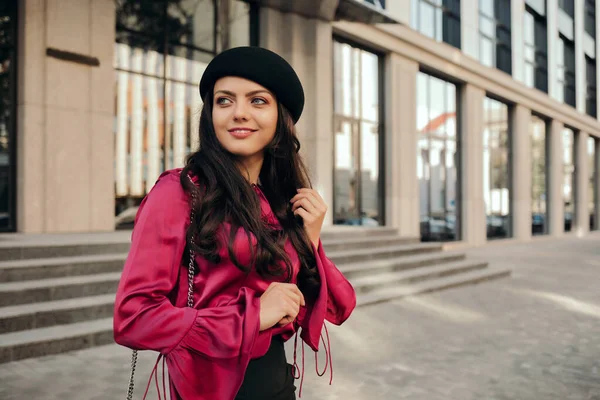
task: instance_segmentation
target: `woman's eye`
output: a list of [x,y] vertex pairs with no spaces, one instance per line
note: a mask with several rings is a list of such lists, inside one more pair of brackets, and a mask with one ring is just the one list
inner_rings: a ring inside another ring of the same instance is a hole
[[266,100],[265,100],[261,98],[255,98],[251,101],[255,104],[264,105],[262,104],[267,104]]
[[220,105],[225,104],[227,104],[231,102],[228,98],[222,97],[217,99],[216,103]]

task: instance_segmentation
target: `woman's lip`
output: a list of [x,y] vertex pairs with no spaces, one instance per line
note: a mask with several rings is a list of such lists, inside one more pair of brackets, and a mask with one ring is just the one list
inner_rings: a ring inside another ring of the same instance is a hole
[[230,129],[229,132],[232,136],[240,138],[244,138],[249,136],[257,130],[247,129]]

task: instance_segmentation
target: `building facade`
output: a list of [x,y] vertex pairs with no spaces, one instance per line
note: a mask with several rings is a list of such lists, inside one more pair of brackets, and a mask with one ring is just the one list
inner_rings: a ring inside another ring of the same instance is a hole
[[107,231],[130,226],[137,205],[163,170],[181,166],[187,154],[198,145],[197,128],[201,104],[196,86],[209,60],[222,50],[241,45],[258,45],[277,51],[293,65],[305,86],[306,109],[297,126],[304,156],[315,185],[330,207],[326,225],[391,226],[404,235],[476,246],[495,239],[527,240],[539,235],[585,234],[600,227],[600,133],[596,55],[600,50],[596,35],[600,29],[595,0],[410,0],[167,0],[161,1],[93,0],[13,0],[0,6],[0,202],[0,230],[23,232],[62,232]]

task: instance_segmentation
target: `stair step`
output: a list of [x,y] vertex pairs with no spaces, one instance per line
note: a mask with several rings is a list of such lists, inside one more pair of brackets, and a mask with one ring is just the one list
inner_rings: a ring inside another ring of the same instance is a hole
[[362,294],[385,288],[394,287],[400,284],[410,284],[430,279],[434,279],[446,276],[454,275],[475,270],[483,269],[487,266],[487,262],[476,262],[460,261],[457,262],[418,268],[395,272],[375,274],[354,279],[351,282],[357,294]]
[[23,359],[67,352],[97,346],[114,343],[113,332],[113,318],[105,318],[92,321],[87,321],[64,325],[0,334],[0,363],[4,363]]
[[38,302],[51,301],[106,294],[115,293],[117,288],[121,273],[117,272],[115,273],[109,273],[90,275],[37,280],[5,283],[0,284],[0,305],[5,306],[10,306]]
[[464,253],[448,252],[437,252],[430,254],[420,254],[377,260],[348,263],[337,266],[347,279],[358,278],[362,276],[370,276],[374,274],[404,270],[436,264],[441,264],[449,262],[464,260],[466,256]]
[[404,256],[418,254],[422,253],[441,252],[442,248],[442,244],[424,243],[416,243],[418,244],[413,244],[393,246],[388,246],[365,249],[346,250],[334,251],[327,251],[327,256],[337,265],[370,260],[376,260],[386,258]]
[[97,319],[102,318],[112,317],[113,313],[115,294],[108,294],[96,296],[44,302],[18,305],[0,308],[0,334],[5,333],[72,323]]
[[129,241],[124,242],[110,243],[67,244],[51,244],[35,246],[33,245],[21,245],[17,244],[13,247],[0,246],[0,261],[24,260],[63,257],[78,256],[98,254],[109,254],[124,253],[128,252],[130,245]]
[[323,229],[321,236],[321,238],[324,242],[328,240],[362,238],[385,236],[389,236],[393,235],[398,236],[398,233],[397,229],[386,227],[375,227],[363,228],[355,226],[349,226],[335,225]]
[[0,282],[12,282],[41,279],[94,274],[121,271],[128,253],[118,253],[116,254],[106,254],[64,257],[47,258],[11,261],[4,261],[0,262]]
[[464,285],[473,284],[489,280],[508,276],[511,274],[511,270],[507,268],[501,268],[489,267],[482,269],[473,271],[425,281],[408,285],[404,285],[378,290],[365,294],[357,295],[357,306],[364,306],[388,301],[403,297],[441,290]]
[[323,244],[324,248],[327,252],[338,251],[349,249],[359,249],[379,247],[385,247],[402,245],[415,244],[420,242],[417,238],[403,237],[396,235],[378,235],[380,236],[366,237],[362,237],[336,238],[327,240],[323,239]]

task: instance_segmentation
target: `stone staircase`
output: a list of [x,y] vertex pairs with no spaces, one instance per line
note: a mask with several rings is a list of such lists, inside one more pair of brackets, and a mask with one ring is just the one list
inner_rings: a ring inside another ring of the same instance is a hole
[[[102,235],[86,234],[74,236],[41,236],[36,240],[18,240],[18,236],[5,236],[0,239],[0,363],[58,353],[112,343],[112,315],[114,296],[129,246],[129,232]],[[358,305],[363,306],[402,297],[510,275],[510,270],[489,269],[487,263],[468,261],[463,253],[442,251],[442,244],[420,243],[417,238],[400,238],[395,231],[387,228],[363,229],[341,229],[324,231],[323,242],[328,256],[351,281],[357,292]]]

